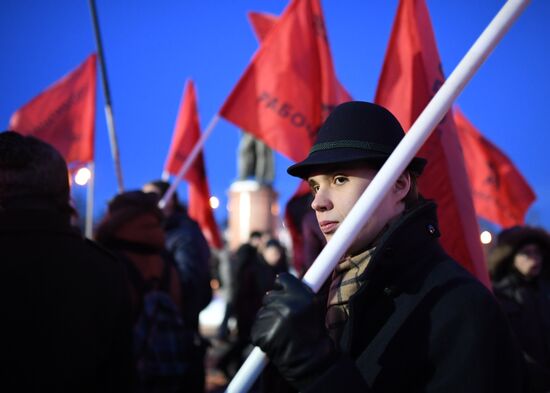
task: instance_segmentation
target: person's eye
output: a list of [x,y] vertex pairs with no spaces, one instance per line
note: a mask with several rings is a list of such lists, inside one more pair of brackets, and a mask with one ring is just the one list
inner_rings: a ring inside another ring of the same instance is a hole
[[315,184],[310,184],[310,189],[313,195],[314,195],[318,192],[319,188],[319,185]]
[[341,185],[347,183],[349,179],[347,177],[343,176],[336,176],[334,179],[334,183],[337,185]]

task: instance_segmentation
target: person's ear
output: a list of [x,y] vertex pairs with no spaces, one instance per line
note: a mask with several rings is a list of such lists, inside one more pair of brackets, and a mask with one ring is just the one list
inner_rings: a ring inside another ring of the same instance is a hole
[[396,198],[397,201],[402,201],[407,195],[411,187],[411,180],[409,172],[405,170],[399,177],[392,187],[392,192]]

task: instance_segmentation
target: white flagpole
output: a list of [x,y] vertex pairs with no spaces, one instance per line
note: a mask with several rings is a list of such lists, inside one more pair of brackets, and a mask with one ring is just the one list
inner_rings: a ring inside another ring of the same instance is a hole
[[[476,41],[412,126],[409,131],[385,163],[354,206],[345,219],[304,276],[303,281],[316,292],[328,277],[343,254],[353,241],[357,233],[366,223],[381,201],[441,120],[448,111],[455,99],[528,4],[530,0],[508,0]],[[267,362],[265,354],[256,347],[226,389],[226,393],[243,393],[249,389]]]
[[88,168],[90,172],[90,178],[87,185],[86,208],[85,231],[85,236],[91,240],[93,236],[93,218],[94,202],[95,180],[95,163],[96,162],[92,161],[88,164]]
[[167,202],[172,196],[176,190],[181,180],[188,170],[198,154],[201,150],[207,138],[209,137],[218,121],[219,121],[219,116],[217,113],[211,120],[207,128],[195,145],[186,160],[182,165],[178,173],[175,177],[172,183],[158,204],[159,208],[164,208]]

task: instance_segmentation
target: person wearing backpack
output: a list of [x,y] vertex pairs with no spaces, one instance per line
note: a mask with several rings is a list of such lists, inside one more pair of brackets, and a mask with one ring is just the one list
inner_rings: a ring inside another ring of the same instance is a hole
[[190,392],[201,391],[204,381],[197,377],[193,367],[196,349],[200,342],[200,337],[196,336],[194,326],[185,317],[188,300],[195,295],[183,285],[174,262],[169,253],[165,249],[165,235],[162,225],[163,216],[157,205],[157,196],[139,191],[130,191],[118,195],[109,203],[108,212],[98,227],[96,235],[97,241],[117,254],[125,263],[130,283],[130,290],[134,313],[134,356],[136,375],[136,392]]

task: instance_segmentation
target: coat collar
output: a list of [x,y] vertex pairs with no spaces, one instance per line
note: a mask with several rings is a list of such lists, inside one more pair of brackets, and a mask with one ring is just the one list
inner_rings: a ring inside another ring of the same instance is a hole
[[366,281],[375,281],[394,291],[403,285],[409,275],[421,268],[425,258],[419,259],[418,255],[426,255],[430,253],[445,254],[437,239],[440,235],[437,219],[435,202],[422,200],[419,205],[404,212],[402,216],[393,222],[382,235],[377,242],[375,252],[369,265],[363,274]]

